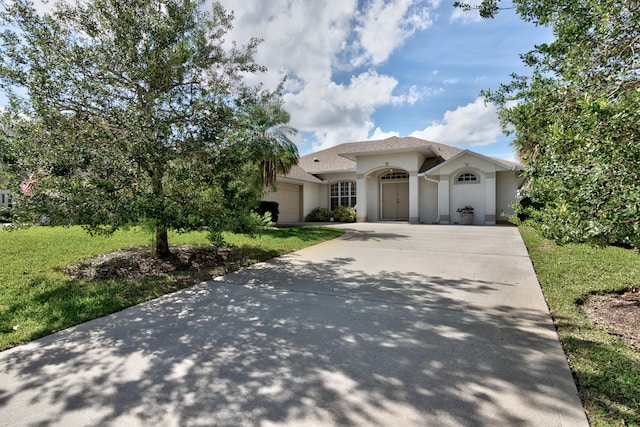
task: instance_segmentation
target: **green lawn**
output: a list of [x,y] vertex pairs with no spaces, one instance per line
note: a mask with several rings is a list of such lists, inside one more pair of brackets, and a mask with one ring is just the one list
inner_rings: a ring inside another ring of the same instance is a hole
[[521,226],[520,230],[526,244],[555,322],[563,346],[570,364],[592,426],[640,426],[640,353],[625,345],[622,341],[590,323],[581,310],[580,305],[590,294],[616,292],[640,285],[640,254],[632,250],[615,247],[598,248],[584,244],[574,244],[559,246],[542,238],[530,228]]
[[[0,229],[0,350],[31,340],[88,320],[121,310],[127,307],[191,285],[210,277],[216,272],[199,272],[190,276],[182,272],[179,278],[170,275],[140,280],[94,282],[68,279],[65,275],[66,265],[77,263],[81,259],[129,247],[149,245],[151,236],[139,230],[118,231],[111,237],[91,237],[79,227],[34,227],[12,231]],[[242,235],[225,234],[225,241],[240,248],[242,265],[267,259],[330,239],[342,234],[341,230],[322,227],[293,227],[267,230],[262,234],[253,238]],[[170,244],[208,244],[205,233],[170,234]]]

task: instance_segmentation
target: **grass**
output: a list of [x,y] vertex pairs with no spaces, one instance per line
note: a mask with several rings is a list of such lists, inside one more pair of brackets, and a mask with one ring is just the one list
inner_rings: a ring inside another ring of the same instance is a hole
[[[178,280],[170,275],[139,280],[90,282],[85,280],[71,280],[64,275],[66,267],[82,259],[128,247],[149,245],[151,236],[139,230],[119,231],[109,237],[91,237],[78,227],[33,227],[28,229],[12,230],[0,229],[0,351],[74,325],[121,310],[125,308],[189,286],[211,277],[214,271],[199,272],[190,276],[182,276]],[[229,244],[237,246],[242,254],[242,265],[261,261],[333,238],[344,233],[340,230],[321,227],[294,227],[268,230],[253,238],[242,235],[226,234],[225,239]],[[208,244],[205,233],[170,234],[170,244]]]
[[590,422],[592,426],[640,426],[640,354],[616,338],[590,322],[582,312],[580,306],[589,295],[619,292],[640,284],[640,254],[632,250],[616,247],[599,248],[584,244],[557,245],[540,237],[535,231],[527,227],[521,227],[520,231],[527,247],[552,314]]

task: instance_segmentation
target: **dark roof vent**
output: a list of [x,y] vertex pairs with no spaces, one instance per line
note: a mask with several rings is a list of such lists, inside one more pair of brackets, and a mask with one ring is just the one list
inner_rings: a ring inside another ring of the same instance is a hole
[[316,157],[314,157],[313,161],[316,162],[320,162],[320,160]]

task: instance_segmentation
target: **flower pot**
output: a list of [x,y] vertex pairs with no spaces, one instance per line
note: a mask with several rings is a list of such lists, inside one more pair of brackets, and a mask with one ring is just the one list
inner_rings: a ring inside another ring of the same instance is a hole
[[473,219],[474,215],[473,213],[462,213],[460,214],[461,220],[460,218],[460,223],[464,225],[469,225],[473,223]]

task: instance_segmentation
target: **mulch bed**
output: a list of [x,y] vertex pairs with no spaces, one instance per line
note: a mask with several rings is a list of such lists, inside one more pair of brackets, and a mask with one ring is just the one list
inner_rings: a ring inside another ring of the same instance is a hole
[[610,334],[618,336],[625,342],[636,350],[640,351],[640,294],[639,289],[633,288],[626,292],[619,294],[593,295],[586,301],[582,308],[586,315],[591,321],[607,330]]
[[222,274],[237,268],[240,261],[239,252],[233,248],[215,248],[211,246],[181,245],[171,245],[171,256],[166,258],[159,258],[154,256],[149,247],[134,247],[82,260],[77,264],[68,266],[65,273],[69,278],[95,281],[106,280],[132,280],[187,271],[219,270]]

